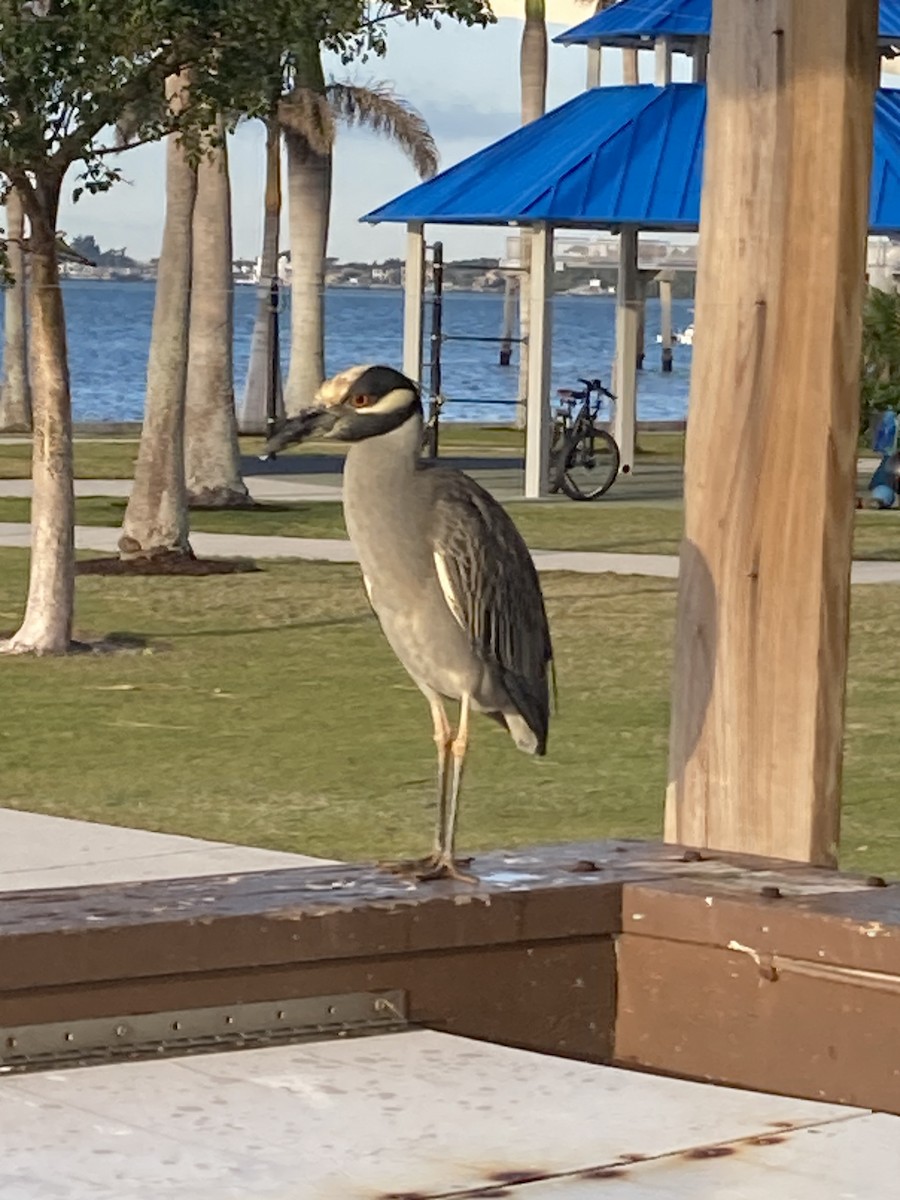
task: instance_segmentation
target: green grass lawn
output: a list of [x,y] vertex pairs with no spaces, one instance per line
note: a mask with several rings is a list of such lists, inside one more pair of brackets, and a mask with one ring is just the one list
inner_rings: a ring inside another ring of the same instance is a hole
[[[99,437],[75,442],[74,457],[76,478],[132,478],[139,442],[125,438],[109,439]],[[441,426],[441,448],[443,452],[507,455],[524,454],[524,433],[509,427],[455,423]],[[655,461],[682,461],[683,434],[651,431],[640,435],[638,456]],[[29,478],[31,473],[31,445],[27,439],[14,443],[0,443],[0,479]],[[341,457],[347,448],[336,446],[325,447],[321,443],[292,448],[287,454],[321,454],[326,451]],[[264,442],[258,438],[241,438],[242,451],[248,455],[258,455]]]
[[[594,504],[511,502],[507,506],[531,548],[677,554],[682,531],[683,514],[680,507],[605,503],[601,501]],[[249,511],[198,511],[191,514],[192,529],[206,532],[332,538],[347,537],[339,502],[318,502],[265,505]],[[860,512],[856,514],[854,556],[859,559],[900,560],[900,512]],[[76,520],[82,525],[121,526],[126,501],[117,498],[89,497],[76,501]],[[0,497],[0,522],[28,522],[29,500]]]
[[[60,660],[0,660],[4,709],[0,803],[22,809],[336,857],[359,858],[424,851],[431,837],[433,750],[428,707],[390,653],[368,608],[355,568],[320,564],[266,564],[258,574],[192,579],[79,578],[76,627],[82,638],[117,633],[145,639],[144,649],[113,656],[78,656]],[[460,818],[463,849],[617,835],[656,836],[660,829],[665,778],[674,586],[666,581],[556,574],[543,579],[558,658],[561,711],[554,720],[548,758],[534,761],[515,751],[506,735],[485,719],[476,722]],[[855,589],[845,785],[844,866],[900,874],[900,825],[894,791],[900,763],[894,716],[900,708],[900,685],[889,651],[900,639],[900,607],[896,588]],[[26,588],[26,554],[0,549],[0,629],[15,627]]]

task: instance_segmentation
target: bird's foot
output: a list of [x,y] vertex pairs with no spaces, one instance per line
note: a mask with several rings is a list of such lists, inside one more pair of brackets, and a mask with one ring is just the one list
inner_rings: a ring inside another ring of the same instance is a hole
[[467,873],[460,868],[471,865],[472,858],[456,860],[446,856],[437,856],[433,855],[421,865],[421,869],[417,873],[417,878],[424,882],[445,879],[449,879],[465,883],[473,884],[478,882],[477,877]]
[[477,877],[465,873],[460,868],[468,866],[473,860],[470,858],[454,860],[436,851],[423,858],[379,863],[379,868],[397,875],[410,876],[422,881],[430,881],[442,879],[454,879],[461,882],[472,883],[477,882]]

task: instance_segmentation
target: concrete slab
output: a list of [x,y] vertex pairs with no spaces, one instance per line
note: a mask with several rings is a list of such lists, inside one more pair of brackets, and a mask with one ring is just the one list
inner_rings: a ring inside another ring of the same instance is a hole
[[892,1195],[900,1172],[900,1120],[857,1110],[655,1077],[513,1050],[422,1030],[369,1038],[8,1077],[0,1081],[0,1183],[4,1200],[311,1200],[366,1200],[495,1195],[542,1200],[559,1195],[605,1197],[613,1180],[630,1183],[634,1197],[728,1196],[728,1200],[830,1200]]
[[203,840],[0,808],[0,892],[247,872],[318,865],[331,860]]

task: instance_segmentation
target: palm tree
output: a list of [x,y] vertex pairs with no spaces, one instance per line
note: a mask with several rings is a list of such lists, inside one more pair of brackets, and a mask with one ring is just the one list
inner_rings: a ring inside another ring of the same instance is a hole
[[10,188],[6,200],[7,222],[7,259],[12,280],[7,292],[5,303],[4,383],[0,395],[0,431],[28,431],[31,427],[31,396],[28,366],[26,258],[24,248],[24,210],[20,194],[15,188]]
[[[292,88],[277,105],[276,117],[286,141],[292,278],[291,289],[291,349],[290,370],[284,397],[286,411],[292,414],[307,404],[324,377],[324,271],[330,212],[333,144],[338,125],[367,127],[390,138],[405,152],[423,179],[437,171],[438,159],[435,143],[422,116],[382,82],[365,86],[325,79],[318,43],[295,55],[296,71]],[[269,315],[266,297],[257,316],[254,338],[256,343],[264,346]],[[280,202],[280,187],[267,187],[266,216],[277,230],[274,202]],[[249,410],[246,406],[242,413],[242,422]],[[265,255],[261,274],[266,275]]]
[[[123,559],[167,559],[190,556],[184,453],[184,422],[192,268],[192,235],[198,171],[179,135],[169,136],[166,163],[166,211],[158,271],[148,368],[144,420],[132,491],[125,513],[119,547]],[[190,74],[183,72],[166,80],[166,96],[172,109],[179,112],[186,101]]]
[[199,162],[192,230],[193,253],[185,408],[185,469],[188,500],[192,507],[246,507],[253,503],[241,476],[240,459],[234,403],[233,360],[234,293],[232,271],[232,219],[224,118],[219,117]]
[[273,359],[275,363],[275,409],[278,416],[283,415],[283,406],[280,356],[269,340],[272,333],[271,300],[272,289],[278,278],[279,243],[282,202],[281,171],[281,133],[274,106],[266,121],[266,175],[263,230],[263,242],[259,273],[259,298],[252,336],[248,367],[238,424],[242,433],[262,433],[265,429]]

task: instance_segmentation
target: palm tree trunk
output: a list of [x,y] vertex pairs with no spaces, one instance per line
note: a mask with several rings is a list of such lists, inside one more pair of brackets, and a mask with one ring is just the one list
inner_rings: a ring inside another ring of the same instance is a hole
[[[259,298],[251,343],[250,358],[238,423],[241,433],[262,433],[266,431],[268,400],[272,385],[272,361],[275,350],[272,344],[271,292],[273,283],[278,277],[279,237],[282,201],[281,186],[281,137],[276,118],[273,113],[267,121],[265,206],[262,253],[260,263]],[[276,378],[275,408],[278,418],[283,416],[282,386],[279,356]]]
[[234,401],[233,362],[234,293],[232,271],[232,217],[224,118],[219,118],[214,131],[214,144],[199,163],[193,222],[193,257],[185,414],[185,475],[190,506],[208,508],[243,507],[253,504],[241,474]]
[[310,404],[324,377],[324,270],[330,214],[332,169],[332,153],[318,154],[300,134],[286,132],[292,277],[291,290],[291,354],[285,401],[286,411],[292,415]]
[[[191,164],[178,136],[172,135],[167,143],[166,214],[159,262],[147,378],[144,420],[132,491],[125,514],[119,548],[124,559],[190,556],[184,453],[184,422],[192,268],[192,228],[197,185],[197,169]],[[190,80],[187,71],[167,80],[167,95],[172,106],[179,105]]]
[[[318,154],[300,132],[286,132],[291,256],[291,360],[284,406],[292,415],[310,403],[325,375],[325,258],[328,248],[328,225],[331,214],[331,150]],[[321,94],[325,93],[325,74],[318,42],[308,42],[298,48],[296,85]]]
[[[541,117],[545,113],[547,78],[547,40],[545,16],[545,0],[525,0],[525,18],[520,55],[521,106],[522,124],[526,124]],[[531,244],[531,233],[523,228],[520,233],[519,337],[524,340],[520,342],[518,402],[516,412],[516,428],[525,428],[529,362],[529,323]]]
[[0,432],[27,431],[32,427],[31,394],[28,365],[27,311],[28,295],[24,246],[24,211],[21,196],[15,188],[11,188],[6,201],[9,268],[14,280],[6,295],[5,308],[4,382],[0,399]]
[[34,428],[32,470],[33,494],[31,508],[32,539],[28,596],[22,626],[1,649],[13,653],[62,654],[70,648],[74,603],[74,507],[71,408],[65,322],[56,251],[56,226],[62,177],[36,181],[31,215],[30,362],[33,385]]

